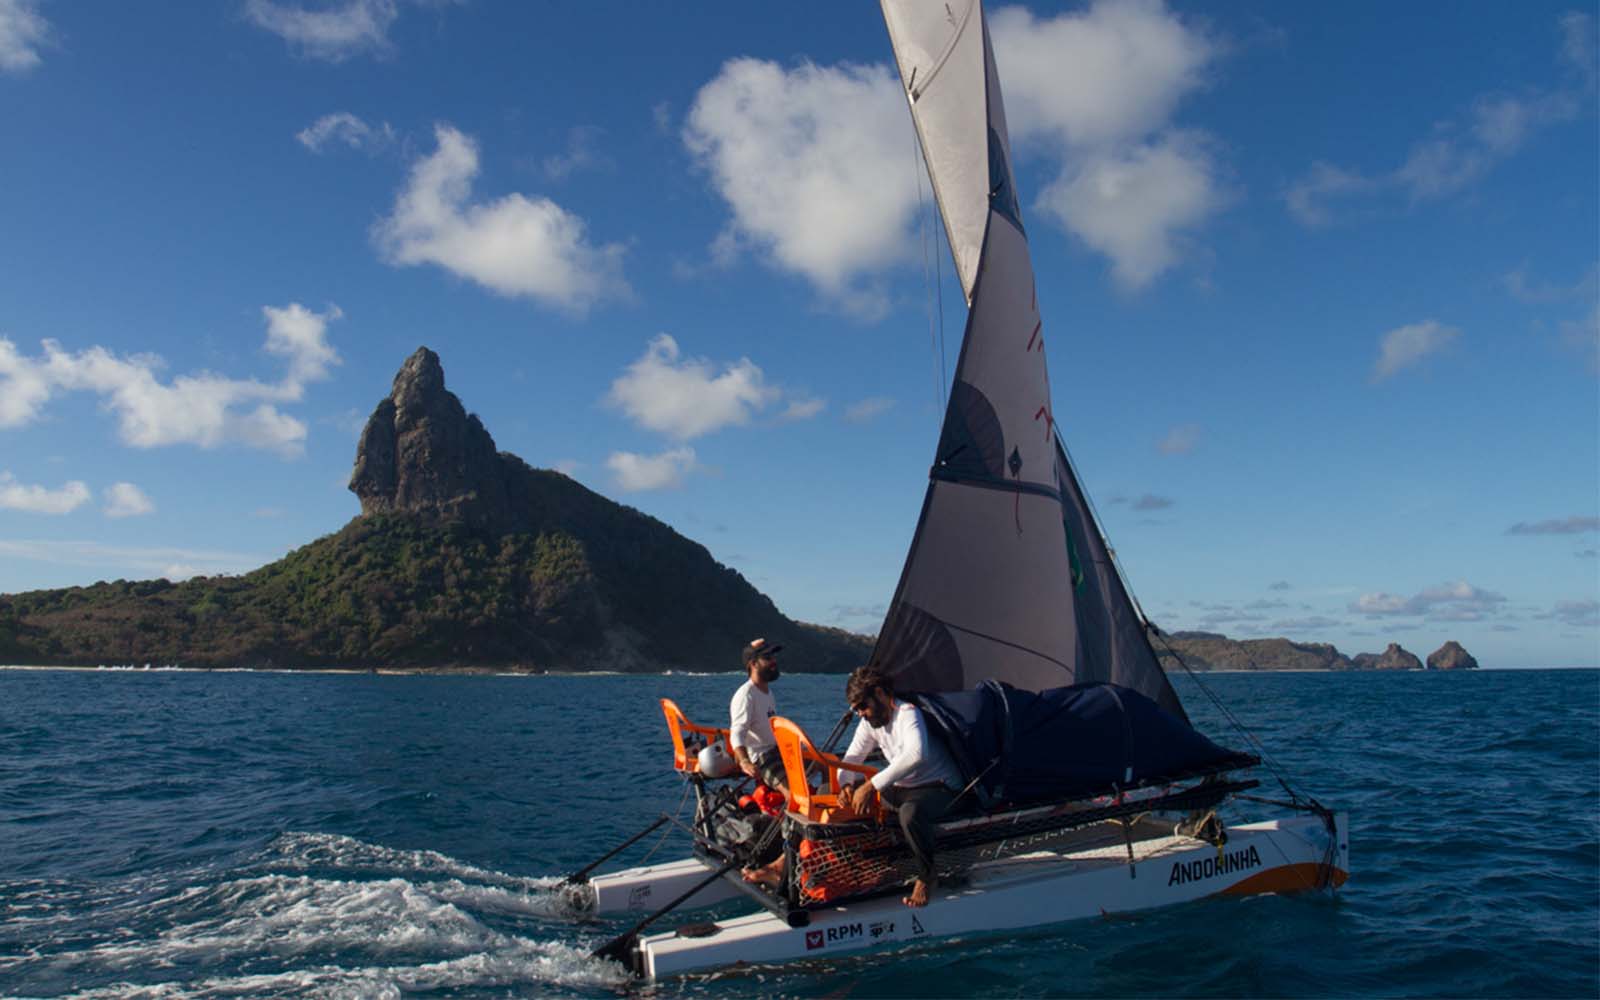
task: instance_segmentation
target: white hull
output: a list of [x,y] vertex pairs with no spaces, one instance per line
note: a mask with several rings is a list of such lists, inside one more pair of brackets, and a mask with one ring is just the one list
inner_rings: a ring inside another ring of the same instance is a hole
[[[1082,918],[1168,906],[1214,895],[1282,892],[1316,888],[1321,864],[1328,858],[1328,830],[1314,815],[1228,827],[1228,842],[1222,850],[1189,837],[1165,836],[1136,841],[1131,866],[1124,843],[1041,852],[980,865],[960,885],[941,888],[925,908],[911,910],[891,896],[812,911],[810,925],[796,929],[767,911],[718,922],[710,936],[681,936],[675,931],[641,937],[637,968],[646,978],[657,979],[701,969],[827,957],[948,936],[1036,927]],[[627,899],[641,900],[641,886],[655,909],[711,874],[702,862],[691,860],[595,878],[597,912],[647,908],[628,905]],[[1336,816],[1337,840],[1332,859],[1334,884],[1342,883],[1349,872],[1347,818]],[[691,903],[702,905],[739,894],[720,879]]]

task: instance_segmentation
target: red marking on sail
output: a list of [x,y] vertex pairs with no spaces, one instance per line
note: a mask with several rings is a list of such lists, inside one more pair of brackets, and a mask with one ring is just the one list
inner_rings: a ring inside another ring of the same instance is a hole
[[1041,406],[1035,415],[1034,420],[1039,420],[1041,416],[1045,418],[1046,440],[1050,440],[1053,432],[1053,416],[1047,404]]

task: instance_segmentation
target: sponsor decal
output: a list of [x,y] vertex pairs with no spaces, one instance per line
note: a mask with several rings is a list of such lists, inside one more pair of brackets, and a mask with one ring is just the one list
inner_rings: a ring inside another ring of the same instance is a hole
[[1259,867],[1262,863],[1255,845],[1246,848],[1190,862],[1177,862],[1173,864],[1168,883],[1169,886],[1211,878],[1217,876]]
[[877,940],[886,935],[892,935],[895,929],[895,925],[894,921],[879,921],[870,925],[869,930],[869,935],[873,940]]
[[[806,946],[808,951],[819,949],[845,942],[864,938],[869,935],[864,923],[858,922],[851,924],[840,924],[813,931],[806,931]],[[888,929],[892,931],[893,926],[892,922],[887,922]]]
[[649,899],[651,895],[651,888],[648,884],[633,888],[629,893],[628,898],[628,909],[643,909],[645,901]]
[[916,915],[912,915],[911,920],[912,932],[913,936],[922,935],[927,933],[925,929],[918,919]]

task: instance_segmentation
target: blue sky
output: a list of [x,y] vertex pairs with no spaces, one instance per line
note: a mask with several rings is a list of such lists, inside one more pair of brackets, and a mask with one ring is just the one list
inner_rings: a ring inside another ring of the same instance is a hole
[[[921,501],[963,313],[874,4],[545,4],[360,0],[313,6],[271,1],[142,5],[0,0],[0,593],[134,577],[247,571],[342,525],[360,509],[346,487],[359,428],[417,345],[438,351],[450,386],[506,449],[662,519],[738,569],[794,617],[873,632],[895,585]],[[1600,664],[1600,192],[1594,11],[1568,4],[1177,4],[1107,0],[1090,5],[989,6],[1039,290],[1058,423],[1144,609],[1159,626],[1332,642],[1349,655],[1397,642],[1422,656],[1454,637],[1489,666]]]

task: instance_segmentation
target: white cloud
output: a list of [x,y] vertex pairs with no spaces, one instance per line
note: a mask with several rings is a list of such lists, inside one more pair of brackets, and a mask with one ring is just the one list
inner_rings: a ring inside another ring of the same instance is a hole
[[884,306],[880,294],[858,283],[905,260],[915,243],[909,232],[917,204],[917,179],[910,165],[914,140],[901,89],[888,67],[844,65],[825,68],[806,63],[789,70],[769,61],[733,59],[697,93],[681,138],[734,214],[711,254],[724,259],[753,246],[776,267],[805,276],[835,304],[869,313]]
[[48,42],[51,32],[49,23],[39,14],[39,0],[0,0],[0,72],[21,74],[31,70],[42,62],[37,49]]
[[1126,289],[1140,289],[1177,263],[1188,245],[1184,235],[1220,209],[1226,200],[1215,179],[1215,169],[1198,135],[1173,131],[1150,144],[1088,155],[1078,160],[1041,194],[1037,204],[1088,245],[1111,259],[1116,280]]
[[1006,8],[993,14],[991,28],[1013,142],[1043,148],[1061,164],[1058,176],[1038,197],[1037,207],[1094,250],[1110,258],[1117,283],[1128,290],[1143,287],[1180,262],[1193,243],[1192,233],[1229,202],[1211,140],[1203,131],[1173,127],[1172,119],[1181,101],[1201,85],[1220,48],[1204,32],[1182,20],[1158,0],[1100,0],[1084,11],[1039,20],[1023,8]]
[[1490,93],[1477,96],[1456,118],[1436,125],[1430,134],[1414,142],[1399,166],[1387,172],[1364,174],[1325,163],[1316,163],[1304,178],[1291,184],[1283,196],[1293,217],[1307,226],[1323,226],[1335,221],[1333,205],[1395,192],[1414,203],[1445,198],[1467,189],[1526,145],[1539,131],[1578,118],[1594,87],[1595,46],[1593,20],[1583,13],[1571,12],[1559,19],[1562,41],[1557,60],[1570,71],[1567,84],[1547,89],[1523,88],[1518,94]]
[[547,198],[530,198],[517,192],[490,202],[470,204],[472,182],[480,170],[478,149],[472,139],[447,124],[436,125],[437,151],[416,164],[390,215],[376,225],[373,238],[386,261],[398,267],[432,263],[504,296],[532,298],[579,313],[606,297],[625,297],[630,291],[621,274],[622,244],[593,245],[587,239],[585,222]]
[[257,26],[282,38],[306,56],[336,62],[367,52],[381,54],[390,50],[388,31],[398,16],[397,0],[350,0],[338,6],[316,10],[265,0],[247,0],[245,16]]
[[176,579],[201,573],[212,574],[240,572],[262,565],[266,560],[258,556],[215,550],[194,550],[166,547],[140,547],[110,546],[91,541],[0,540],[0,556],[62,565],[88,567],[108,578],[124,575],[139,577],[154,574]]
[[779,416],[779,420],[787,422],[804,420],[813,418],[825,409],[827,403],[825,399],[817,397],[798,397],[791,398],[787,407]]
[[696,466],[694,449],[690,447],[679,447],[654,456],[642,455],[630,452],[614,452],[608,458],[606,464],[613,474],[616,485],[624,491],[633,492],[680,487],[687,476]]
[[1037,19],[1022,6],[996,10],[989,21],[1007,109],[1007,125],[1014,139],[1047,134],[1070,146],[1099,148],[1138,140],[1167,126],[1182,98],[1203,84],[1206,71],[1219,52],[1216,45],[1200,31],[1185,24],[1159,0],[1099,0],[1084,11]]
[[1421,616],[1431,620],[1448,621],[1478,621],[1500,609],[1506,602],[1505,596],[1478,588],[1462,580],[1427,589],[1409,598],[1383,592],[1363,594],[1347,608],[1350,612],[1371,617],[1406,616]]
[[1163,454],[1186,454],[1194,450],[1200,440],[1201,430],[1198,425],[1189,424],[1174,427],[1168,433],[1157,445],[1158,450]]
[[1422,322],[1399,327],[1384,334],[1380,342],[1380,355],[1371,374],[1371,381],[1376,382],[1389,378],[1403,369],[1419,363],[1423,358],[1440,350],[1453,341],[1460,334],[1458,329],[1442,325],[1438,321],[1430,319]]
[[371,126],[352,113],[342,111],[324,115],[311,125],[296,134],[295,138],[304,146],[314,152],[321,153],[329,143],[336,142],[357,150],[378,150],[391,144],[396,137],[393,128],[386,122],[377,127]]
[[146,515],[154,512],[155,506],[148,496],[136,485],[128,482],[117,482],[103,491],[103,511],[107,517],[118,518]]
[[26,512],[57,515],[69,513],[90,499],[90,491],[82,481],[71,481],[54,490],[43,486],[18,483],[10,472],[0,472],[0,508]]
[[342,311],[332,304],[325,313],[315,313],[296,302],[284,307],[262,307],[268,326],[268,334],[265,348],[267,352],[290,359],[287,383],[298,389],[308,382],[327,379],[329,368],[341,363],[339,356],[327,342],[326,331],[329,322],[343,317]]
[[777,400],[783,394],[779,388],[767,386],[761,369],[746,357],[720,367],[705,358],[680,359],[679,345],[670,335],[663,333],[652,339],[645,352],[614,381],[604,401],[644,427],[683,441],[729,426],[747,424],[753,414]]
[[161,359],[150,355],[119,356],[98,345],[72,354],[54,340],[42,341],[43,354],[32,358],[22,355],[9,340],[0,337],[0,428],[21,426],[36,418],[56,391],[85,391],[100,396],[103,408],[117,415],[121,440],[140,449],[189,443],[210,449],[230,442],[296,456],[303,450],[306,424],[280,411],[275,404],[301,400],[307,382],[325,378],[328,367],[339,360],[325,338],[326,323],[342,315],[336,305],[319,314],[293,303],[283,308],[264,308],[268,329],[266,351],[289,359],[289,371],[283,380],[271,384],[254,379],[234,379],[208,372],[176,376],[168,383],[160,380]]
[[844,420],[853,423],[865,423],[888,411],[895,403],[894,399],[886,397],[869,397],[848,406],[844,411]]

